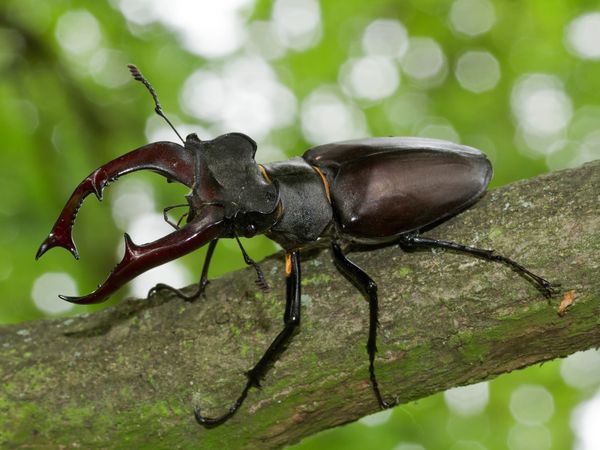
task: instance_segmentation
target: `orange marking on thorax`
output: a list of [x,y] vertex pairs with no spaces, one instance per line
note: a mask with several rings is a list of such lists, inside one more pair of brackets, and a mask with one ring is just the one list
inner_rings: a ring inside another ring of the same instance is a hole
[[267,182],[272,183],[272,181],[268,175],[265,169],[262,165],[259,164],[258,166],[261,173],[263,177]]
[[324,174],[320,169],[315,166],[311,166],[319,175],[321,177],[324,187],[326,196],[329,202],[330,204],[331,202],[331,198],[330,193],[329,184]]
[[291,255],[290,253],[286,253],[285,256],[285,272],[286,276],[290,276],[292,271],[292,266]]

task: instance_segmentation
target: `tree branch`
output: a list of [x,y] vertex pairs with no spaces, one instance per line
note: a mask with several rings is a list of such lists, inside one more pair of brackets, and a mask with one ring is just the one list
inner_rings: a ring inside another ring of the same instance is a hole
[[[229,423],[208,431],[196,424],[191,411],[198,404],[206,414],[220,414],[240,392],[245,379],[243,372],[253,366],[283,325],[284,289],[282,255],[275,255],[262,263],[273,292],[267,295],[256,292],[252,268],[212,281],[207,290],[207,298],[190,304],[170,296],[128,301],[96,314],[64,319],[39,321],[0,328],[0,380],[0,447],[62,446],[139,448],[159,442],[162,448],[278,448],[324,429],[355,420],[378,409],[368,379],[368,363],[365,347],[368,324],[368,306],[360,295],[334,268],[328,251],[303,259],[303,322],[291,345],[267,376],[261,390],[251,390],[245,404]],[[562,318],[556,313],[560,298],[547,302],[532,285],[507,267],[452,252],[415,251],[408,254],[395,247],[349,255],[378,282],[380,298],[379,353],[375,365],[383,393],[407,402],[451,387],[487,379],[512,370],[600,345],[600,214],[600,161],[577,169],[553,173],[491,191],[475,207],[431,231],[427,235],[485,248],[492,248],[575,293],[575,301]]]

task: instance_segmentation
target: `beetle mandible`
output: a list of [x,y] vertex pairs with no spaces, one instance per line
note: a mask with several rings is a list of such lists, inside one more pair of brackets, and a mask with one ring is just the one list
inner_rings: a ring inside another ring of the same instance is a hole
[[188,210],[185,225],[170,222],[165,208],[164,217],[176,230],[170,234],[150,243],[138,245],[125,233],[125,254],[104,283],[88,295],[80,297],[59,296],[64,300],[81,305],[103,302],[120,287],[143,272],[209,244],[199,284],[195,292],[187,294],[164,284],[157,284],[150,293],[166,289],[190,301],[204,292],[211,257],[220,238],[236,238],[246,262],[256,269],[258,287],[268,289],[260,268],[245,252],[238,237],[264,234],[281,245],[285,252],[286,298],[283,329],[253,368],[247,372],[247,381],[239,397],[224,415],[213,418],[204,416],[198,407],[194,411],[197,422],[207,427],[219,425],[234,415],[252,387],[258,387],[270,366],[283,351],[300,324],[301,298],[301,250],[316,244],[330,244],[335,265],[365,296],[369,305],[369,325],[367,345],[370,382],[379,405],[386,409],[394,404],[383,399],[376,378],[374,366],[376,347],[378,308],[377,286],[367,273],[347,258],[341,247],[346,244],[374,245],[398,244],[402,247],[443,248],[506,264],[534,284],[547,298],[557,292],[557,287],[514,261],[491,251],[422,236],[420,232],[470,207],[483,195],[492,175],[492,167],[485,155],[474,148],[434,139],[397,137],[367,138],[320,145],[291,160],[260,165],[255,162],[256,143],[243,133],[230,133],[202,142],[194,132],[183,140],[163,112],[154,89],[134,65],[129,65],[133,77],[144,84],[154,99],[156,113],[163,117],[183,142],[183,146],[170,142],[156,142],[141,147],[111,161],[92,172],[74,191],[36,255],[36,260],[52,247],[63,247],[79,258],[72,236],[72,227],[79,207],[86,196],[93,192],[100,200],[107,184],[125,174],[139,170],[151,170],[187,186],[191,191],[186,197]]

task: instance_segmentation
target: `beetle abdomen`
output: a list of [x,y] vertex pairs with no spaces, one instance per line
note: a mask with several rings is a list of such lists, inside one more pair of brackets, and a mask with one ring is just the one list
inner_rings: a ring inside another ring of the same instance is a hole
[[472,204],[483,194],[492,174],[491,166],[484,154],[472,148],[437,140],[413,138],[372,138],[326,145],[309,150],[304,156],[307,161],[323,169],[329,179],[332,202],[338,228],[343,235],[355,241],[374,242],[384,242],[400,234],[416,230],[455,214]]

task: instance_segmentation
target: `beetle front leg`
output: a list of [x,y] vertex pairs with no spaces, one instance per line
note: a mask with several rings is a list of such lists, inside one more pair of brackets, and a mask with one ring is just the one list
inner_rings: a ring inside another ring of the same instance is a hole
[[208,276],[208,272],[211,260],[216,246],[219,239],[215,239],[210,242],[204,262],[199,282],[196,290],[189,294],[185,293],[181,290],[165,284],[163,283],[159,283],[150,289],[147,296],[150,297],[160,291],[166,290],[172,293],[178,297],[186,301],[193,301],[203,295],[206,287],[209,283]]
[[400,246],[413,247],[445,248],[472,255],[491,261],[500,262],[506,264],[522,276],[533,283],[542,293],[547,299],[560,292],[559,288],[561,284],[554,284],[539,276],[530,271],[515,261],[502,255],[497,254],[492,250],[481,249],[443,240],[428,238],[412,234],[400,237]]
[[378,306],[377,285],[364,271],[345,256],[338,244],[332,242],[332,248],[334,257],[334,261],[342,274],[368,299],[369,307],[369,332],[367,344],[367,350],[369,357],[369,371],[371,384],[376,397],[379,404],[382,409],[386,409],[395,406],[396,402],[388,402],[383,399],[381,394],[379,388],[375,373],[374,365],[375,355],[377,351],[376,341],[377,337],[378,317]]
[[300,257],[299,251],[294,251],[286,254],[285,259],[286,287],[286,305],[284,315],[284,327],[255,366],[245,374],[248,379],[242,393],[226,413],[219,417],[213,418],[206,417],[201,414],[200,408],[196,407],[194,411],[195,417],[198,423],[208,428],[217,426],[225,422],[233,416],[242,404],[246,397],[250,388],[255,387],[260,388],[260,383],[277,358],[282,354],[290,340],[297,330],[300,323],[301,299],[301,280]]

